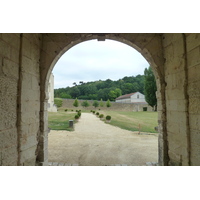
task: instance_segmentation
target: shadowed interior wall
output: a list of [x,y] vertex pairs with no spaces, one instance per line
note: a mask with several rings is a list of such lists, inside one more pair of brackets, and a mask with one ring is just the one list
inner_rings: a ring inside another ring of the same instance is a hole
[[152,66],[156,78],[157,86],[159,136],[159,165],[200,165],[200,105],[199,101],[200,97],[200,34],[135,34],[124,34],[119,34],[0,34],[0,165],[47,165],[48,161],[48,125],[47,118],[48,84],[50,74],[56,62],[68,49],[81,42],[93,39],[112,39],[122,42],[131,46],[140,52]]

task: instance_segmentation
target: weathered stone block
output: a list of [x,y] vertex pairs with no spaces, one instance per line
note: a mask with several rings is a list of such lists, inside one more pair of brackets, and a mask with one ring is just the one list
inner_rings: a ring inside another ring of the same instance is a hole
[[26,58],[31,58],[31,50],[32,46],[30,41],[25,37],[23,37],[23,46],[22,55],[28,57]]
[[21,152],[21,165],[25,165],[23,164],[28,160],[32,159],[36,159],[35,153],[36,151],[37,146],[32,146],[31,148],[24,150]]
[[199,81],[193,82],[188,85],[188,94],[190,98],[200,98],[200,89],[199,84],[200,86],[200,79]]
[[10,58],[11,47],[5,42],[1,40],[0,41],[0,55],[4,56],[6,58]]
[[20,147],[21,151],[23,151],[27,149],[33,147],[31,146],[36,146],[38,142],[37,141],[37,137],[36,139],[37,135],[35,134],[31,136],[26,135],[28,134],[22,134],[22,137],[20,138],[21,142],[21,149]]
[[196,130],[200,130],[200,115],[196,114],[198,115],[190,114],[189,120],[190,126],[191,129]]
[[13,78],[18,79],[19,75],[19,68],[18,64],[12,61],[7,58],[5,58],[3,62],[3,66],[2,69],[4,74],[8,77],[9,77]]
[[200,102],[199,98],[190,98],[189,103],[189,113],[192,114],[200,114]]
[[19,34],[11,33],[4,33],[6,34],[2,34],[2,38],[5,42],[9,43],[9,45],[17,49],[19,49],[20,43],[20,38]]
[[19,65],[19,49],[11,48],[11,53],[10,60],[11,60],[17,64]]
[[167,33],[162,35],[164,36],[161,38],[163,38],[162,42],[163,40],[163,47],[165,47],[165,48],[172,43],[177,40],[181,38],[182,38],[182,34],[180,33]]
[[190,129],[191,141],[191,143],[199,145],[200,143],[199,144],[200,138],[200,130],[196,130]]
[[187,50],[190,51],[195,48],[199,46],[200,46],[200,34],[198,33],[194,33],[189,35],[188,34],[186,41],[187,39]]
[[191,164],[196,166],[200,166],[200,145],[195,143],[191,143]]
[[15,127],[14,129],[10,129],[2,131],[1,134],[3,144],[2,148],[4,149],[9,148],[15,146],[16,146],[17,142],[17,130]]
[[188,53],[187,55],[188,59],[188,67],[190,67],[200,64],[200,47],[199,46],[193,49],[189,52]]
[[189,85],[191,82],[195,82],[200,80],[200,64],[193,66],[188,68],[188,79]]
[[18,159],[17,144],[16,145],[9,148],[6,148],[2,150],[2,165],[6,166],[9,165]]

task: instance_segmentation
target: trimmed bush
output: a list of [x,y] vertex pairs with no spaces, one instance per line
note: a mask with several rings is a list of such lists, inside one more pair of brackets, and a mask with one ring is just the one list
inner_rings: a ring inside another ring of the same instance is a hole
[[97,112],[96,114],[98,117],[99,113],[99,112]]
[[100,114],[99,117],[100,118],[102,119],[104,116],[103,114]]
[[75,115],[75,117],[74,117],[77,121],[79,119],[79,115]]
[[95,111],[93,111],[93,114],[95,114]]
[[77,114],[80,118],[81,115],[81,112],[79,110]]
[[107,121],[111,120],[111,116],[107,115],[106,118],[106,120],[109,120]]
[[65,112],[69,111],[67,110],[69,109],[65,109]]

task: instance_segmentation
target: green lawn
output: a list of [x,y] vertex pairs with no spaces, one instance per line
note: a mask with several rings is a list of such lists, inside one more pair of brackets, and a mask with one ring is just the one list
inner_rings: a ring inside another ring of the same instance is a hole
[[[75,117],[76,112],[65,112],[64,109],[59,109],[59,111],[57,112],[48,112],[48,127],[52,129],[53,130],[65,130],[72,131],[71,127],[70,129],[69,126],[69,120],[74,120],[74,115]],[[74,122],[75,124],[75,121]]]
[[[138,112],[112,111],[108,111],[98,110],[99,109],[95,110],[101,114],[104,114],[104,116],[108,115],[112,116],[110,124],[119,127],[123,129],[134,131],[139,131],[139,126],[141,132],[146,132],[155,133],[154,127],[158,126],[157,120],[158,122],[158,113],[156,112]],[[73,110],[73,112],[70,110],[66,112],[64,110],[66,109],[60,107],[57,113],[49,112],[48,115],[49,127],[53,130],[66,130],[71,131],[73,130],[69,128],[69,120],[74,120],[74,117],[76,113],[76,109]],[[84,112],[91,112],[82,110],[82,114]]]
[[111,120],[110,124],[116,126],[117,126],[123,129],[134,131],[139,131],[139,125],[140,127],[140,131],[142,132],[146,132],[155,133],[154,127],[158,126],[158,122],[157,124],[158,118],[158,113],[156,112],[134,112],[116,111],[101,111],[103,112],[99,112],[104,114],[104,116],[109,115],[112,117]]

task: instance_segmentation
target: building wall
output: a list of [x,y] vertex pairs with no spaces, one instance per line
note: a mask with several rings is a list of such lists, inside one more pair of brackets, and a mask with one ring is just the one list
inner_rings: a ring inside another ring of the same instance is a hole
[[57,112],[57,108],[55,104],[54,103],[54,77],[52,73],[51,73],[48,86],[48,96],[49,94],[48,99],[48,111],[51,112]]
[[[47,119],[48,91],[48,85],[50,74],[59,57],[71,47],[83,41],[99,38],[98,34],[0,34],[0,137],[0,165],[46,165],[48,161],[48,123]],[[200,165],[200,86],[200,34],[130,34],[106,34],[104,38],[113,39],[123,42],[137,49],[147,60],[152,66],[156,78],[157,86],[159,137],[159,165]]]
[[[123,103],[111,102],[111,107],[107,108],[106,105],[106,101],[104,101],[104,106],[102,107],[97,107],[96,110],[100,109],[103,110],[121,111],[134,111],[132,112],[139,111],[143,111],[143,107],[147,107],[147,111],[153,111],[151,106],[140,104],[127,103]],[[90,105],[89,107],[85,108],[84,109],[81,105],[81,103],[86,100],[78,100],[79,102],[79,107],[77,108],[73,107],[74,99],[63,99],[63,102],[62,107],[66,109],[73,110],[81,109],[88,110],[95,110],[94,106],[92,106],[92,105],[94,101],[92,100],[88,100],[88,101]]]
[[142,93],[138,92],[134,94],[131,96],[131,101],[132,103],[139,102],[145,102],[146,104],[145,97]]

